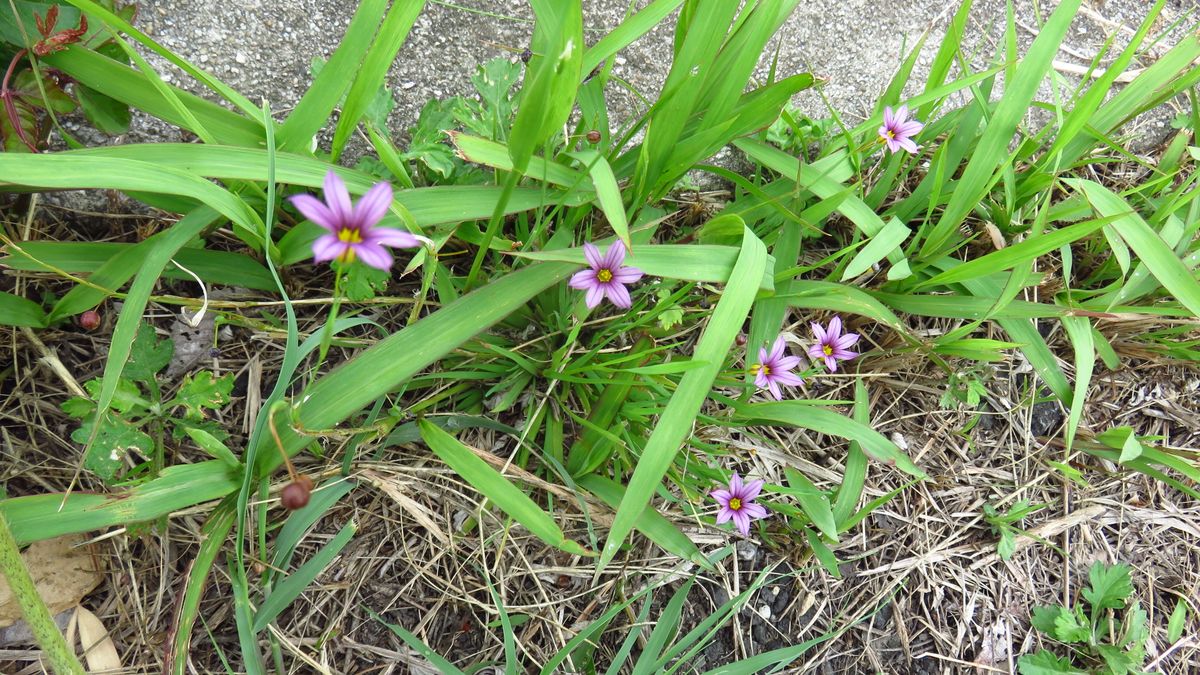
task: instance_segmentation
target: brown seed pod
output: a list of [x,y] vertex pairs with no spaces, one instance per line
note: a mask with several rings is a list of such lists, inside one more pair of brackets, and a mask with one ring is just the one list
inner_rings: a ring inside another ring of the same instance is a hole
[[736,344],[740,347],[746,345],[748,340],[747,335],[739,333],[735,339]]
[[591,130],[586,133],[586,138],[588,142],[594,144],[599,143],[602,137],[601,133],[597,130]]
[[94,310],[88,310],[79,315],[78,320],[79,326],[88,331],[95,330],[100,326],[101,320],[99,313]]
[[291,483],[284,487],[281,493],[281,503],[287,509],[293,511],[302,508],[308,504],[313,486],[311,479],[304,475],[300,475]]

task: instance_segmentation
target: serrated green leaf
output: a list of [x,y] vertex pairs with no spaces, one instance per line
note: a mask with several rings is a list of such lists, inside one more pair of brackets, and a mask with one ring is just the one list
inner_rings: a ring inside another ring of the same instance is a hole
[[1125,564],[1119,564],[1108,566],[1101,562],[1095,562],[1089,571],[1090,585],[1082,590],[1082,595],[1091,605],[1093,616],[1103,609],[1118,609],[1125,606],[1125,601],[1133,592],[1129,566]]
[[[141,412],[149,407],[149,401],[145,400],[139,387],[128,379],[120,378],[118,382],[109,407],[121,414],[126,414],[136,411]],[[84,384],[84,388],[94,401],[98,397],[101,387],[101,379],[91,379]],[[95,406],[93,402],[90,407],[94,410]]]
[[153,327],[147,323],[142,323],[139,328],[131,347],[129,360],[123,371],[123,376],[136,381],[149,381],[160,371],[168,365],[174,353],[174,343],[169,339],[158,339]]
[[[96,435],[96,440],[85,455],[83,466],[107,482],[113,480],[124,465],[123,460],[131,450],[136,450],[143,455],[151,455],[153,448],[153,441],[146,433],[115,415],[110,414],[105,416]],[[78,443],[86,444],[96,421],[94,415],[82,423],[79,429],[72,433],[71,438]]]
[[193,375],[189,375],[181,386],[173,403],[184,406],[188,417],[200,419],[204,417],[203,408],[218,409],[228,404],[235,377],[230,373],[215,379],[210,371],[201,371]]
[[381,270],[359,262],[345,266],[341,289],[349,300],[355,302],[361,302],[375,297],[386,289],[391,276],[391,270]]
[[1063,609],[1055,619],[1054,631],[1051,635],[1059,641],[1067,644],[1078,643],[1087,643],[1091,637],[1090,628],[1084,623],[1085,619],[1072,612]]
[[1020,675],[1078,675],[1084,672],[1074,668],[1066,657],[1059,657],[1047,650],[1043,649],[1033,655],[1022,655],[1018,661],[1018,668]]

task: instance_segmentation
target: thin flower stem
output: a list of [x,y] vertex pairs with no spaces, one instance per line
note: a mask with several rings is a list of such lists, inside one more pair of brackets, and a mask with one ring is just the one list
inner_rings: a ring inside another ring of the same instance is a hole
[[335,280],[330,313],[324,328],[319,349],[317,368],[318,370],[324,362],[334,334],[333,328],[337,318],[342,298],[341,285],[343,272],[342,267],[339,265],[335,273]]
[[267,416],[268,427],[276,446],[285,465],[292,483],[298,481],[298,474],[285,449],[279,435],[275,424],[273,411]]
[[85,671],[55,623],[47,607],[40,597],[33,580],[20,555],[19,549],[5,517],[0,512],[0,567],[21,609],[22,614],[55,673],[62,675],[84,675]]

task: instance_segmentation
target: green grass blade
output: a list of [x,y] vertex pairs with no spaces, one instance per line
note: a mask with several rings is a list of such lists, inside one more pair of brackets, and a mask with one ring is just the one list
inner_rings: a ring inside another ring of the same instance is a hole
[[650,675],[663,672],[657,667],[659,656],[680,628],[684,603],[695,581],[695,577],[691,577],[679,587],[656,617],[653,628],[643,647],[638,659],[633,668],[632,675]]
[[[841,484],[836,494],[833,506],[833,515],[839,532],[846,531],[849,518],[853,515],[863,493],[867,469],[867,457],[858,441],[850,442]],[[857,423],[870,426],[869,397],[864,381],[860,379],[855,382],[855,396],[852,416]]]
[[748,423],[779,423],[808,429],[858,442],[864,451],[872,457],[918,478],[926,478],[926,474],[892,442],[870,427],[832,411],[799,401],[784,401],[786,402],[748,404],[734,403],[735,411]]
[[240,485],[241,476],[218,459],[199,463],[173,466],[163,470],[158,478],[137,486],[102,495],[74,492],[67,496],[52,493],[17,497],[0,500],[0,509],[11,523],[14,536],[20,545],[72,533],[84,532],[155,519],[187,507],[221,498]]
[[453,664],[437,653],[417,637],[399,625],[388,623],[374,611],[367,609],[368,613],[377,621],[382,624],[403,640],[407,646],[415,651],[428,661],[444,675],[467,675],[463,671],[457,668]]
[[425,0],[395,0],[379,29],[378,35],[365,56],[341,108],[332,143],[331,155],[334,161],[339,157],[347,141],[378,91],[385,83],[387,72],[405,41],[417,17],[425,5]]
[[338,480],[319,487],[311,493],[310,501],[306,506],[291,513],[275,537],[271,567],[280,570],[285,570],[289,567],[296,548],[308,530],[344,496],[356,487],[356,482],[348,480]]
[[[635,522],[635,528],[664,550],[682,559],[689,560],[709,570],[714,568],[692,540],[677,528],[671,521],[655,510],[645,509]],[[577,483],[614,509],[618,508],[625,493],[624,487],[607,478],[594,473],[578,478]]]
[[523,173],[535,150],[547,142],[568,121],[582,76],[582,67],[584,48],[581,0],[530,0],[536,19],[531,45],[532,57],[527,66],[525,82],[521,90],[521,100],[526,103],[519,107],[509,138],[509,149],[514,169]]
[[578,555],[588,555],[587,550],[564,535],[553,518],[528,496],[471,450],[444,430],[426,420],[421,420],[420,427],[422,437],[431,450],[460,476],[524,527],[548,544],[567,552]]
[[188,663],[191,656],[191,636],[200,611],[200,603],[205,589],[207,578],[218,555],[223,548],[234,521],[235,500],[227,496],[209,516],[202,527],[200,545],[188,567],[183,596],[178,605],[179,609],[174,618],[174,630],[166,652],[170,662],[170,675],[186,675]]
[[384,15],[388,0],[361,0],[339,45],[314,81],[276,133],[276,142],[280,152],[305,151],[314,137],[328,122],[352,82],[347,73],[358,72],[365,54],[374,42],[374,37]]
[[1087,391],[1094,368],[1096,357],[1092,328],[1089,320],[1083,317],[1071,316],[1064,316],[1061,320],[1064,328],[1073,346],[1075,358],[1075,381],[1074,390],[1069,409],[1069,414],[1065,431],[1066,451],[1071,453],[1076,433],[1082,417]]
[[[713,283],[725,283],[729,281],[733,270],[740,257],[739,250],[729,246],[705,245],[643,245],[638,246],[627,258],[625,264],[637,267],[650,276]],[[578,266],[586,264],[582,247],[538,252],[514,252],[514,256],[536,260],[568,263]],[[767,291],[774,289],[773,276],[768,268],[757,282],[757,288]],[[605,242],[598,242],[599,247]]]
[[726,287],[691,358],[706,364],[683,375],[645,446],[619,507],[598,564],[600,570],[608,564],[632,529],[638,517],[651,502],[665,474],[691,429],[697,415],[723,365],[735,337],[749,313],[757,288],[757,284],[769,267],[769,258],[762,242],[747,228],[745,232],[741,250]]
[[593,150],[585,149],[570,154],[588,167],[597,195],[597,199],[600,207],[617,237],[623,242],[627,251],[632,251],[633,247],[629,234],[629,229],[621,193],[611,167],[602,155]]
[[[112,98],[176,126],[192,131],[187,120],[166,100],[145,75],[125,64],[88,49],[70,45],[67,50],[43,58],[44,63],[66,73],[77,81],[86,82],[94,89]],[[257,146],[263,142],[263,128],[251,120],[195,95],[168,85],[175,98],[182,102],[194,118],[220,142],[240,146]]]
[[293,572],[282,579],[263,600],[254,615],[253,632],[257,633],[262,631],[304,591],[334,560],[350,541],[357,529],[355,524],[352,520],[346,525],[311,558]]
[[1200,285],[1172,248],[1145,222],[1127,202],[1100,184],[1082,179],[1070,179],[1065,182],[1083,191],[1093,206],[1101,215],[1115,218],[1111,226],[1132,249],[1149,270],[1176,299],[1196,316],[1200,316]]
[[1043,79],[1052,67],[1052,62],[1082,0],[1063,0],[1045,23],[1024,57],[1016,67],[1014,77],[1006,81],[1003,95],[938,222],[928,234],[920,249],[921,257],[929,258],[941,253],[958,227],[985,196],[993,183],[993,175],[1001,163],[1008,155],[1008,147]]
[[635,41],[655,27],[683,3],[683,0],[655,0],[635,14],[621,21],[619,25],[584,52],[581,71],[588,74],[603,62]]
[[798,470],[787,468],[785,472],[787,476],[789,486],[796,488],[794,495],[799,503],[801,508],[816,528],[823,534],[834,542],[838,542],[838,529],[830,503],[826,495]]
[[[507,146],[499,142],[455,131],[447,132],[456,149],[464,160],[504,171],[513,171],[514,167],[511,155]],[[584,174],[572,168],[538,156],[532,156],[522,175],[556,185],[569,188],[587,188],[587,183]]]
[[902,244],[911,234],[911,230],[896,218],[891,218],[877,234],[871,237],[869,241],[847,265],[842,276],[843,281],[849,280],[865,272]]

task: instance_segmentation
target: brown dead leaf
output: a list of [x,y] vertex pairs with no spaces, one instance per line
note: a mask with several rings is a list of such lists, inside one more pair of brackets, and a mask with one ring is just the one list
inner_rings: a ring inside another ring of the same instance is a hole
[[[98,586],[102,579],[92,545],[80,546],[88,539],[81,535],[68,535],[52,539],[33,543],[22,553],[22,557],[33,579],[41,597],[53,615],[78,605],[82,598]],[[22,619],[20,607],[5,579],[0,575],[0,627],[6,627]]]
[[[78,629],[79,642],[89,673],[115,672],[122,669],[121,659],[107,629],[98,617],[84,606],[78,606],[72,621],[73,627]],[[69,631],[67,640],[73,641]]]

